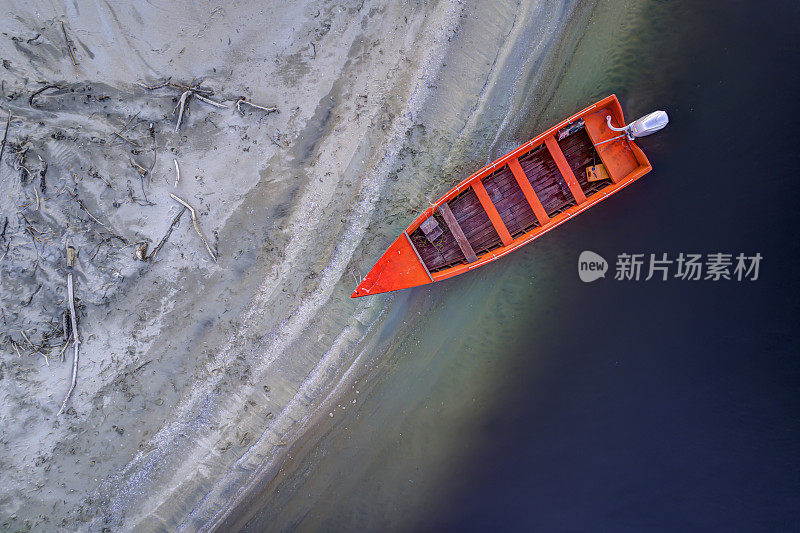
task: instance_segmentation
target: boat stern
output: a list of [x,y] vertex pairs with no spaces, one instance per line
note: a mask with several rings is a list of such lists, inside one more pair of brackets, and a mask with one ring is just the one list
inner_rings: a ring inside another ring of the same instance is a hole
[[647,158],[640,148],[624,133],[620,135],[620,131],[624,130],[625,121],[620,103],[614,94],[597,103],[593,111],[583,116],[587,132],[595,147],[600,158],[614,183],[619,183],[627,179],[634,180],[653,170]]
[[427,269],[421,261],[415,249],[412,245],[406,233],[402,233],[386,251],[372,269],[364,278],[352,294],[350,298],[355,298],[422,285],[433,281]]

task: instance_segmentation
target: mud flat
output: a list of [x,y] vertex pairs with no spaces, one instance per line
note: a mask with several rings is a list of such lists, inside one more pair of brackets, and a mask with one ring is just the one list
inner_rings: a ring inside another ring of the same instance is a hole
[[[123,6],[74,4],[61,11],[39,1],[5,3],[0,36],[0,120],[11,114],[7,143],[0,165],[0,231],[8,220],[0,246],[0,284],[3,312],[0,336],[0,525],[12,529],[208,529],[222,523],[252,489],[274,475],[286,452],[403,329],[402,311],[414,311],[405,296],[349,300],[355,282],[413,215],[442,190],[430,184],[454,183],[485,153],[505,150],[496,132],[514,121],[502,107],[522,98],[549,102],[554,84],[529,92],[514,89],[554,73],[560,33],[578,10],[574,5],[539,5],[399,2],[195,3],[175,0]],[[72,376],[70,348],[62,356],[66,302],[65,246],[68,240],[78,251],[75,278],[81,354],[77,383],[64,415],[56,416]],[[144,262],[135,255],[145,242],[152,254],[183,208],[170,194],[192,205],[207,247],[185,211],[155,256]],[[236,104],[241,98],[277,112]],[[189,106],[177,127],[182,98]],[[182,177],[176,186],[175,159]]]

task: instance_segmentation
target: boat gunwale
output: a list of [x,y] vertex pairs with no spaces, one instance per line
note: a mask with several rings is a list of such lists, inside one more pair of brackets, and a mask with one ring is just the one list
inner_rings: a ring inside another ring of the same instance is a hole
[[439,281],[466,272],[495,260],[513,251],[555,228],[587,209],[612,195],[649,172],[652,168],[648,165],[642,166],[618,183],[610,185],[598,191],[584,202],[570,208],[550,219],[550,222],[543,226],[539,226],[516,238],[511,244],[483,254],[473,263],[458,265],[437,272],[431,273],[434,282]]
[[418,228],[420,224],[434,212],[442,202],[448,201],[470,186],[473,181],[486,177],[493,172],[505,166],[510,159],[519,157],[534,149],[539,145],[544,144],[544,139],[553,134],[566,125],[573,123],[584,115],[611,100],[616,100],[615,94],[610,96],[580,111],[516,148],[478,170],[460,182],[427,208],[410,224],[406,230],[409,234]]
[[[642,150],[634,142],[626,142],[639,163],[639,167],[617,182],[610,184],[596,192],[579,204],[575,205],[552,217],[546,224],[537,226],[517,237],[509,244],[478,256],[478,260],[471,263],[456,265],[430,274],[434,282],[448,278],[472,270],[501,257],[526,244],[562,224],[576,215],[610,196],[652,170],[652,168]],[[612,112],[617,120],[624,123],[622,110],[616,95],[612,94],[576,113],[475,172],[460,182],[422,212],[404,231],[409,234],[417,229],[422,222],[435,213],[436,209],[443,203],[449,201],[472,185],[477,180],[481,180],[507,165],[510,160],[519,158],[539,146],[544,144],[546,139],[565,126],[571,124],[594,110],[610,106]],[[596,149],[596,141],[590,137],[591,145]]]
[[[609,140],[623,145],[631,153],[638,164],[610,184],[593,192],[581,203],[556,211],[546,224],[533,226],[529,231],[519,235],[506,245],[492,248],[478,256],[478,260],[467,264],[456,264],[431,273],[410,236],[429,217],[444,203],[470,189],[475,180],[482,180],[495,171],[499,170],[545,144],[545,139],[556,134],[562,128],[584,118],[593,116],[592,111],[606,109],[620,123],[624,123],[622,108],[614,93],[576,113],[475,172],[460,182],[422,212],[391,245],[350,296],[354,298],[423,285],[452,277],[472,270],[504,256],[562,224],[576,215],[604,200],[652,170],[650,163],[642,150],[632,141],[626,138],[617,140],[605,139],[604,129],[594,135],[590,129],[585,130],[593,149],[597,151],[603,163],[619,169],[613,156],[607,163],[597,147]],[[374,287],[387,265],[380,266],[399,239],[407,242],[415,252],[414,263],[422,266],[427,274],[425,281],[413,280],[411,284],[401,282],[391,287]],[[369,287],[362,287],[376,270],[379,270],[377,279],[373,279]]]

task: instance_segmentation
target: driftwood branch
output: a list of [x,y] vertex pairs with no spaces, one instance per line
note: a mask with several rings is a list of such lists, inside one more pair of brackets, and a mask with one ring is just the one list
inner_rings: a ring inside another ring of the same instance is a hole
[[153,260],[157,254],[161,249],[170,236],[173,230],[176,226],[180,220],[180,219],[187,208],[183,205],[178,214],[174,218],[171,224],[166,233],[152,252],[147,258],[148,262],[149,261]]
[[67,393],[57,414],[59,417],[64,411],[66,406],[76,385],[79,359],[79,347],[80,343],[77,325],[77,318],[74,301],[74,295],[73,276],[72,269],[74,265],[75,255],[75,249],[68,244],[67,247],[67,263],[69,270],[67,276],[67,299],[69,308],[71,329],[71,334],[73,339],[74,349],[73,367],[72,372],[71,384]]
[[141,82],[136,82],[137,85],[148,90],[154,90],[165,87],[166,86],[170,84],[169,78],[168,80],[160,84],[159,85],[149,86]]
[[216,262],[217,258],[211,249],[205,237],[199,227],[197,218],[195,210],[185,201],[179,197],[172,193],[169,195],[176,201],[181,204],[189,210],[193,221],[194,226],[196,230],[212,259]]
[[135,251],[136,258],[142,261],[147,261],[147,252],[149,243],[145,241],[143,242],[137,243]]
[[202,94],[195,93],[195,96],[200,100],[204,102],[220,108],[224,108],[226,109],[230,107],[227,105],[222,104],[211,99],[201,95]]
[[191,90],[196,93],[199,93],[207,97],[214,95],[213,90],[202,88],[198,86],[203,82],[199,82],[196,86],[192,86],[194,81],[189,85],[172,82],[170,77],[167,80],[159,84],[150,86],[142,82],[136,82],[136,85],[148,90],[156,90],[167,86],[184,91]]
[[[202,80],[195,85],[194,79],[187,85],[172,82],[169,79],[159,84],[151,86],[141,82],[137,82],[137,85],[148,90],[154,90],[166,87],[177,89],[182,91],[174,110],[178,114],[175,131],[179,131],[188,107],[191,97],[195,97],[202,102],[224,109],[230,108],[232,106],[214,100],[210,97],[215,93],[211,90],[201,88]],[[245,115],[241,105],[247,105],[267,113],[278,112],[277,106],[263,106],[255,104],[249,101],[244,97],[240,97],[234,103],[237,111],[243,115]]]
[[241,107],[242,104],[248,105],[257,109],[259,109],[268,113],[277,112],[278,108],[274,106],[267,107],[258,105],[248,101],[243,97],[241,97],[235,102],[236,108],[243,116],[244,112]]

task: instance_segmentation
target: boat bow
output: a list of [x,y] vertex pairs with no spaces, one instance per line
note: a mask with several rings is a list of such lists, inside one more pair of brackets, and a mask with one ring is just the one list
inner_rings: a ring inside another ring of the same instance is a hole
[[428,270],[421,260],[416,250],[412,245],[408,236],[405,232],[398,237],[364,278],[350,297],[358,297],[412,287],[432,282],[433,280]]

